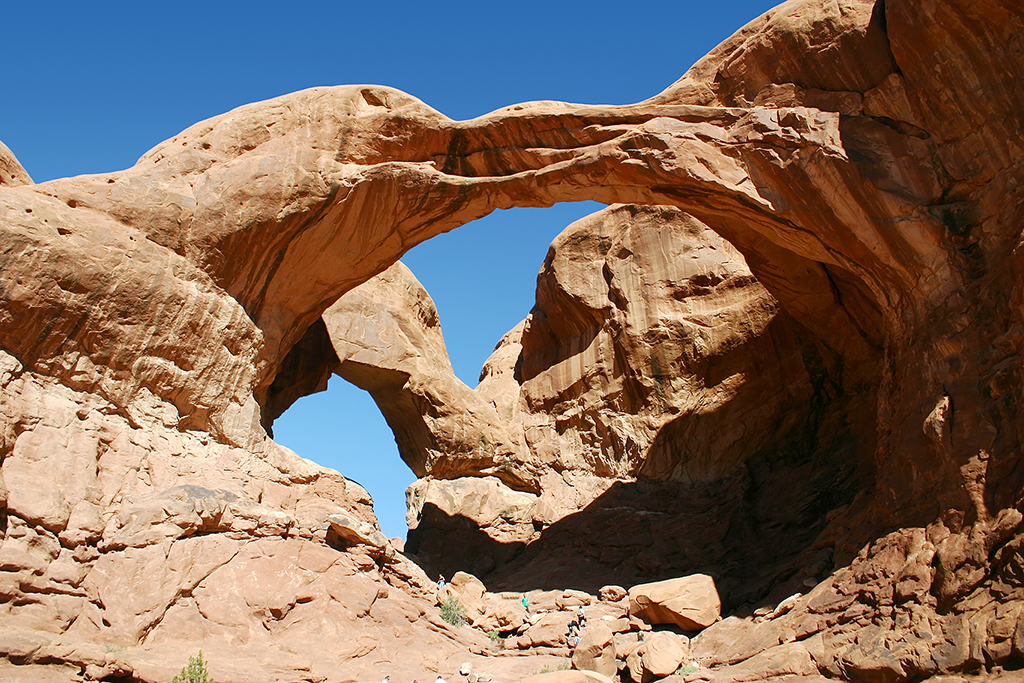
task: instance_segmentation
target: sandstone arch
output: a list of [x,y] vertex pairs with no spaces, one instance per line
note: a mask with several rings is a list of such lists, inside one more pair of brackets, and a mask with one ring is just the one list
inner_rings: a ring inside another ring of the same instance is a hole
[[[261,398],[284,354],[336,296],[393,262],[406,247],[500,207],[582,198],[680,206],[706,219],[744,252],[756,274],[792,314],[846,358],[847,383],[856,384],[888,343],[891,356],[935,316],[954,319],[965,304],[964,257],[940,216],[964,216],[965,201],[946,201],[933,154],[956,155],[957,141],[942,138],[966,113],[932,121],[936,134],[902,134],[900,121],[918,131],[926,104],[942,90],[927,76],[910,79],[921,57],[900,40],[900,26],[921,14],[896,2],[887,7],[888,28],[872,2],[850,2],[807,18],[806,3],[791,3],[763,17],[711,54],[664,94],[636,106],[599,108],[545,103],[517,106],[468,122],[452,122],[408,95],[371,86],[311,90],[243,108],[195,126],[144,156],[136,167],[117,174],[77,178],[21,188],[21,196],[44,202],[68,224],[80,223],[73,212],[135,229],[152,243],[171,249],[167,258],[234,297],[256,327],[245,332],[255,356],[231,377],[196,377],[195,358],[179,371],[158,360],[140,377],[160,394],[185,394],[177,403],[204,406],[215,430],[251,442],[253,404],[246,397],[251,388]],[[731,73],[772,37],[789,35],[797,28],[829,47],[855,83],[834,85],[785,63],[778,74],[738,77]],[[19,357],[54,355],[43,328],[9,345]],[[1010,92],[995,92],[973,119],[1007,122]],[[889,48],[908,51],[897,75]],[[236,409],[202,396],[231,396]],[[924,405],[902,408],[923,420]],[[901,405],[894,395],[883,402]]]
[[[678,206],[714,226],[746,256],[752,269],[788,312],[844,361],[835,370],[844,387],[878,392],[866,431],[875,433],[876,486],[853,519],[834,526],[839,535],[862,522],[876,529],[927,525],[927,533],[880,541],[863,561],[886,568],[884,554],[895,547],[941,612],[995,582],[1013,586],[1020,497],[1022,300],[1020,154],[1022,97],[1021,15],[1014,1],[793,0],[749,25],[695,66],[675,85],[645,103],[618,108],[534,102],[470,121],[454,123],[408,95],[370,85],[316,89],[249,106],[200,124],[159,146],[128,171],[33,184],[3,149],[0,204],[4,237],[0,275],[4,387],[25,373],[57,390],[93,397],[143,432],[145,426],[213,436],[224,448],[273,457],[258,418],[285,355],[336,297],[392,264],[406,248],[498,208],[576,199]],[[103,532],[75,506],[34,508],[9,483],[3,504],[36,527],[78,543]],[[6,419],[1,444],[6,469],[18,438],[39,419],[19,414]],[[1007,658],[1006,615],[986,642],[993,661]],[[974,652],[957,661],[916,659],[911,676],[964,665]],[[69,474],[58,492],[99,505]],[[852,650],[840,674],[867,666]],[[876,594],[871,610],[888,607]]]

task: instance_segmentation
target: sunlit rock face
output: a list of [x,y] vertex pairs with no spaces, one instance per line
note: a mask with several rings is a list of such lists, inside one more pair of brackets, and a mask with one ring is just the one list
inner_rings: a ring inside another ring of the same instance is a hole
[[[732,575],[732,600],[764,591],[821,530],[825,513],[848,502],[866,479],[872,438],[852,435],[848,414],[871,397],[843,395],[835,355],[790,318],[751,273],[740,253],[707,226],[675,208],[615,205],[573,224],[555,239],[538,275],[537,302],[527,319],[502,339],[473,391],[454,378],[429,296],[400,264],[343,296],[323,317],[337,357],[346,359],[335,370],[368,388],[393,426],[400,450],[422,477],[408,492],[410,537],[407,546],[430,570],[450,575],[461,568],[486,577],[493,584],[524,590],[535,580],[556,587],[567,582],[596,591],[601,585],[675,576],[702,568]],[[494,453],[487,464],[499,466],[501,453],[515,465],[495,468],[497,478],[475,478],[475,464],[450,445],[457,439]],[[525,481],[537,483],[530,493],[511,489]],[[760,550],[739,553],[761,535]],[[713,512],[708,509],[708,492],[718,490]]]
[[[399,663],[402,633],[439,663],[465,648],[427,618],[422,580],[384,547],[350,540],[378,538],[359,489],[271,443],[263,429],[301,390],[276,381],[289,373],[316,388],[324,375],[290,354],[299,344],[334,349],[312,327],[340,296],[390,267],[409,247],[500,208],[585,199],[614,204],[674,207],[694,217],[736,247],[779,311],[757,339],[796,335],[807,355],[779,348],[784,368],[803,367],[821,409],[808,409],[801,371],[793,388],[768,393],[782,415],[821,417],[772,425],[758,412],[750,419],[769,440],[814,433],[796,457],[737,449],[665,448],[645,469],[625,442],[607,461],[586,458],[610,433],[594,416],[615,418],[617,433],[648,433],[657,389],[685,397],[681,377],[652,383],[611,367],[562,367],[566,353],[607,360],[620,348],[648,358],[641,327],[614,303],[619,294],[652,288],[642,277],[614,269],[624,255],[608,251],[609,297],[559,301],[574,281],[548,281],[551,306],[569,316],[512,333],[488,371],[494,383],[518,384],[536,403],[493,400],[499,422],[541,415],[536,444],[558,444],[582,434],[556,484],[550,475],[558,456],[510,437],[505,448],[462,448],[446,459],[443,439],[421,466],[444,477],[487,474],[529,496],[565,487],[554,500],[584,501],[580,514],[535,513],[553,522],[504,569],[506,580],[566,576],[625,557],[649,575],[711,563],[726,607],[746,599],[738,587],[749,577],[788,594],[805,579],[820,583],[768,626],[726,624],[706,645],[730,668],[769,644],[803,639],[798,658],[835,677],[891,681],[998,665],[1020,656],[1022,448],[1022,139],[1024,31],[1018,0],[800,0],[786,3],[743,28],[662,93],[640,104],[617,107],[532,102],[456,123],[402,92],[371,86],[319,88],[249,105],[197,125],[158,146],[127,171],[33,184],[10,154],[0,149],[0,528],[0,646],[10,661],[71,663],[95,675],[167,681],[181,666],[160,654],[215,646],[239,679],[266,680],[267,666],[294,680],[312,680],[346,663],[378,676],[365,653]],[[578,539],[708,538],[707,552],[639,555],[630,547],[577,542]],[[675,419],[655,428],[676,444],[718,436]],[[326,652],[309,644],[332,629],[353,648]],[[618,382],[623,394],[603,409],[582,400]],[[809,523],[793,527],[770,515],[793,508],[791,493]],[[730,384],[700,363],[696,370],[722,399]],[[735,486],[701,478],[735,466]],[[524,404],[564,409],[564,423],[554,414],[524,412]],[[698,336],[680,324],[678,354]],[[610,483],[627,471],[641,477],[632,487]],[[701,330],[710,349],[725,337]],[[605,330],[595,311],[624,327]],[[759,521],[745,528],[732,514]]]
[[731,245],[695,218],[672,208],[618,206],[578,221],[555,239],[538,277],[537,301],[524,326],[513,372],[521,386],[517,418],[536,461],[558,472],[581,471],[614,478],[629,477],[690,482],[712,480],[730,474],[746,460],[807,429],[805,411],[815,397],[812,374],[822,372],[826,364],[807,333],[780,310],[776,301],[753,276],[742,257]]

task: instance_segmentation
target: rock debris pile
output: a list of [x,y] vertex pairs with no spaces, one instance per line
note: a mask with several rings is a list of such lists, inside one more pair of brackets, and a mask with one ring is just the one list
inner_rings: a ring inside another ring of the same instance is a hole
[[636,683],[643,683],[674,674],[682,668],[688,676],[702,670],[700,662],[687,657],[692,636],[720,621],[720,600],[711,576],[698,575],[631,587],[629,591],[617,586],[604,586],[598,596],[575,590],[549,591],[536,590],[525,593],[489,593],[479,579],[460,571],[437,593],[440,604],[458,606],[468,626],[488,633],[498,649],[495,654],[505,656],[543,653],[569,657],[572,669],[602,676],[610,680],[622,672]]

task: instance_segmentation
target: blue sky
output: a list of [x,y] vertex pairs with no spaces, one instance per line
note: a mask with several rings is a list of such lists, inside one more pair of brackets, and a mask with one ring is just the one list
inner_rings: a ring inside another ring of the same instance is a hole
[[[545,99],[598,104],[625,104],[651,97],[675,81],[690,65],[749,20],[777,4],[770,0],[739,0],[735,2],[643,1],[629,3],[520,0],[514,3],[452,2],[173,2],[91,2],[3,3],[0,7],[4,67],[0,72],[0,136],[37,182],[76,174],[108,172],[131,166],[145,151],[194,123],[237,106],[313,86],[371,82],[400,88],[455,119],[471,118],[516,102]],[[435,298],[455,372],[471,386],[498,339],[530,311],[537,272],[550,242],[568,223],[601,207],[587,204],[501,211],[417,247],[403,259]],[[385,533],[404,536],[404,489],[414,479],[400,459],[388,428],[369,397],[335,377],[328,392],[301,400],[274,425],[278,440],[305,456],[349,475],[370,489]]]

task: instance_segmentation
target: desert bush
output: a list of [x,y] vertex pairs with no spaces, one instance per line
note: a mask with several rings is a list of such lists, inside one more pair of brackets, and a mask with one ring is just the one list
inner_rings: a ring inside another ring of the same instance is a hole
[[213,679],[209,674],[206,668],[206,662],[204,661],[202,651],[195,656],[190,658],[188,663],[181,671],[178,675],[173,678],[172,683],[215,683]]
[[465,611],[456,596],[450,595],[441,603],[440,610],[442,619],[451,625],[460,626],[467,623]]

